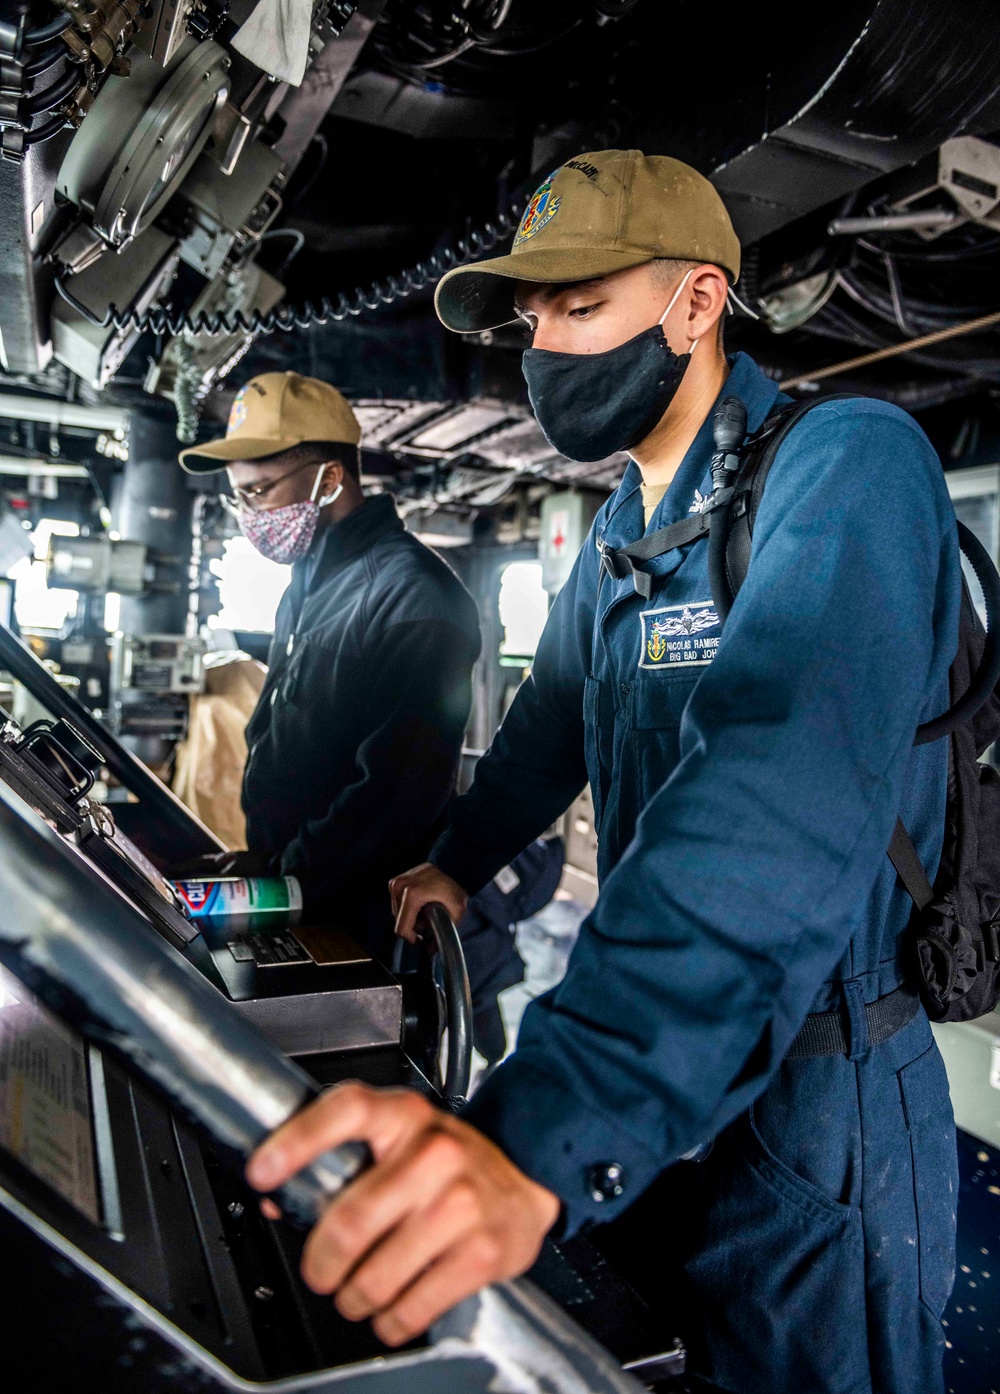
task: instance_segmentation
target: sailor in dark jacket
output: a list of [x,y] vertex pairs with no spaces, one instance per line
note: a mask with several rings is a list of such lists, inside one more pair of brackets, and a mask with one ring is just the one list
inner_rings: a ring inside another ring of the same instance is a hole
[[182,465],[195,473],[227,468],[240,506],[241,528],[262,555],[293,566],[292,580],[279,606],[265,687],[247,728],[248,755],[243,788],[249,855],[238,859],[236,871],[296,876],[302,885],[306,915],[340,922],[373,951],[384,954],[392,941],[386,878],[425,855],[453,788],[471,697],[471,672],[480,644],[475,604],[448,565],[406,531],[388,494],[365,498],[359,484],[359,425],[344,397],[329,385],[291,373],[267,373],[251,380],[236,396],[225,439],[181,452]]
[[[913,746],[918,725],[946,708],[961,591],[955,520],[939,462],[916,422],[885,402],[861,398],[817,404],[780,444],[756,516],[749,569],[723,629],[714,601],[703,534],[649,561],[639,579],[601,557],[701,511],[712,490],[712,413],[725,393],[743,402],[753,432],[782,400],[777,388],[747,356],[724,357],[717,331],[741,249],[713,187],[685,164],[632,151],[599,151],[569,160],[536,191],[508,257],[453,271],[438,287],[438,313],[455,330],[476,331],[509,320],[517,304],[535,332],[523,362],[537,418],[554,446],[587,461],[621,447],[633,456],[551,611],[532,670],[430,860],[394,882],[405,934],[423,902],[444,900],[454,913],[590,779],[599,831],[601,896],[582,928],[563,983],[528,1006],[513,1055],[495,1069],[459,1117],[436,1115],[419,1100],[351,1086],[324,1096],[283,1128],[250,1162],[250,1181],[269,1190],[320,1150],[352,1137],[369,1140],[377,1163],[325,1211],[304,1251],[304,1276],[350,1317],[373,1315],[383,1339],[404,1341],[476,1286],[525,1270],[549,1226],[566,1235],[636,1207],[632,1249],[691,1305],[685,1316],[663,1302],[662,1337],[683,1325],[695,1371],[734,1394],[941,1394],[944,1308],[953,1278],[957,1163],[946,1075],[910,976],[907,929],[911,905],[886,855],[896,818],[902,818],[933,880],[942,847],[948,776],[947,741]],[[673,1163],[710,1138],[715,1148],[703,1164]],[[647,1207],[669,1180],[677,1188],[673,1208]]]

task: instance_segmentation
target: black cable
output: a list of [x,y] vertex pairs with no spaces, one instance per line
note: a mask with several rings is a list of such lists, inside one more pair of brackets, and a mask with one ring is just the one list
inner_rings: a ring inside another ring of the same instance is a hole
[[72,21],[69,15],[61,14],[46,24],[25,32],[23,41],[26,46],[36,46],[60,35],[71,26]]
[[[898,338],[890,338],[873,330],[871,326],[851,315],[845,307],[831,301],[808,322],[807,333],[842,343],[851,343],[863,348],[880,349],[898,342]],[[1000,357],[988,358],[961,357],[955,354],[949,356],[925,350],[908,352],[907,362],[940,371],[993,382],[1000,380]]]
[[453,60],[479,44],[479,40],[474,35],[465,39],[452,50],[416,64],[414,66],[422,70],[433,70]]
[[495,32],[500,29],[508,17],[513,1],[514,0],[497,0],[493,5],[493,13],[489,22],[491,30]]
[[576,19],[565,29],[527,47],[507,48],[499,48],[493,45],[482,45],[477,51],[492,57],[524,57],[538,53],[565,39],[569,34],[583,23],[583,19]]
[[292,238],[293,245],[275,272],[277,276],[281,275],[302,250],[305,244],[305,236],[299,229],[287,227],[266,230],[259,239],[263,242],[280,238]]
[[[899,232],[857,237],[852,244],[849,264],[837,272],[838,292],[804,327],[805,333],[879,349],[897,342],[900,331],[907,337],[933,331],[991,313],[996,303],[982,303],[981,288],[994,284],[1000,265],[1000,237],[970,223],[937,237],[930,246],[913,233]],[[941,352],[911,352],[909,362],[995,383],[1000,377],[1000,359],[984,357],[975,347],[957,344]],[[856,303],[864,313],[861,319],[848,312],[843,295]]]
[[[54,287],[61,298],[94,327],[149,332],[159,335],[204,334],[210,336],[286,332],[337,322],[388,306],[437,282],[449,269],[472,262],[490,250],[518,225],[526,198],[519,194],[515,201],[475,231],[409,269],[331,299],[324,296],[318,305],[308,299],[300,307],[280,306],[266,313],[222,312],[176,313],[168,307],[121,311],[112,303],[101,318],[78,300],[67,287],[65,272],[55,278]],[[35,134],[29,131],[26,140]]]
[[886,252],[883,256],[888,282],[894,317],[899,328],[905,336],[912,336],[916,333],[907,319],[904,310],[902,289],[897,267],[890,253]]
[[69,51],[66,46],[57,40],[45,48],[23,67],[23,77],[28,80],[33,79],[40,75],[61,60],[69,56]]
[[908,335],[928,332],[991,312],[994,303],[984,303],[983,286],[995,285],[1000,239],[980,236],[982,230],[963,227],[934,243],[938,250],[931,253],[902,234],[874,242],[860,237],[852,246],[850,263],[839,275],[840,287],[869,313]]
[[[499,4],[485,6],[480,22],[466,18],[464,22],[470,34],[474,36],[479,43],[485,45],[492,43],[509,16],[512,0],[499,0]],[[492,7],[492,14],[488,13]]]
[[64,114],[59,114],[38,127],[24,132],[24,144],[29,145],[40,143],[50,138],[66,127],[67,119]]
[[67,73],[60,79],[47,87],[24,98],[24,109],[31,116],[52,110],[68,98],[80,84],[80,74],[71,66]]
[[[501,57],[522,58],[540,52],[565,37],[585,21],[580,15],[553,28],[551,19],[539,21],[536,13],[529,19],[511,19],[512,6],[501,0],[495,5],[486,3],[470,14],[471,6],[463,5],[461,11],[453,8],[446,14],[424,7],[407,15],[403,24],[398,16],[382,20],[371,43],[388,71],[409,81],[424,81],[427,73],[455,62],[462,73],[457,79],[458,83],[470,72],[483,71],[479,58]],[[455,73],[450,69],[444,80],[456,80]]]
[[886,248],[871,241],[871,237],[876,236],[893,244],[893,254],[898,260],[922,263],[953,263],[996,252],[1000,246],[1000,235],[985,236],[985,230],[977,225],[966,225],[940,235],[931,243],[924,242],[914,234],[896,232],[859,236],[855,241],[855,246],[880,256]]
[[314,185],[325,166],[329,155],[329,145],[325,136],[321,133],[317,133],[313,138],[308,148],[311,150],[314,144],[319,147],[320,153],[315,169],[310,172],[304,182],[294,191],[290,202],[286,204],[286,212],[297,205]]
[[894,297],[886,298],[881,289],[860,275],[856,267],[839,272],[838,280],[839,287],[863,309],[876,318],[901,329],[905,335],[928,332],[990,313],[995,307],[991,305],[969,305],[956,303],[953,297],[946,303],[936,303],[904,295],[897,279],[900,312],[905,310],[905,323],[901,323]]

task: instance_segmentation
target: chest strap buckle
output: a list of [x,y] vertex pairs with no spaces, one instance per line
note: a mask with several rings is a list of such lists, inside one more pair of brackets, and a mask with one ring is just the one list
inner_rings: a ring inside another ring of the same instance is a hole
[[603,537],[597,543],[602,569],[612,579],[622,579],[628,576],[629,572],[627,567],[623,563],[618,551],[610,546]]
[[728,489],[718,492],[701,513],[689,516],[625,546],[614,549],[602,537],[597,544],[604,572],[613,579],[625,579],[631,574],[636,592],[645,599],[650,599],[654,576],[642,568],[642,563],[654,560],[673,550],[685,547],[708,534],[710,527],[710,516],[714,508],[730,499],[732,491]]

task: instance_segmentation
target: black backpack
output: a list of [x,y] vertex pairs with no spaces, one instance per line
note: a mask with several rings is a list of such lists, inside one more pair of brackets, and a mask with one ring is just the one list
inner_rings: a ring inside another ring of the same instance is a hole
[[[1000,671],[1000,579],[989,555],[969,529],[958,523],[960,547],[974,569],[986,599],[989,630],[985,632],[963,577],[957,653],[949,673],[951,709],[918,729],[914,744],[949,737],[949,768],[944,842],[939,870],[933,888],[903,823],[898,819],[887,852],[900,880],[915,904],[909,931],[909,968],[929,1017],[935,1021],[965,1021],[993,1010],[1000,996],[1000,770],[979,760],[989,746],[1000,738],[1000,698],[996,686]],[[710,559],[713,595],[722,623],[749,568],[753,528],[770,468],[783,441],[808,410],[827,398],[790,404],[771,415],[761,430],[737,447],[738,460],[727,500],[719,499],[718,522],[710,522]],[[720,454],[732,454],[726,448],[740,421],[724,420]],[[712,473],[727,488],[717,454]]]
[[[960,546],[983,587],[989,630],[983,628],[963,577],[958,649],[950,670],[950,709],[917,729],[914,744],[949,737],[949,769],[944,846],[933,888],[903,823],[898,818],[887,853],[915,907],[909,928],[909,971],[929,1017],[936,1021],[967,1021],[993,1010],[1000,996],[1000,771],[979,759],[1000,736],[1000,576],[984,547],[967,527],[957,522]],[[704,510],[616,550],[599,541],[602,570],[617,579],[631,575],[638,593],[649,598],[653,579],[642,563],[708,535],[710,584],[715,607],[723,626],[750,564],[753,528],[769,472],[781,444],[806,413],[821,402],[845,399],[848,393],[789,404],[771,414],[760,430],[748,437],[746,408],[735,397],[724,397],[714,416],[713,494]]]

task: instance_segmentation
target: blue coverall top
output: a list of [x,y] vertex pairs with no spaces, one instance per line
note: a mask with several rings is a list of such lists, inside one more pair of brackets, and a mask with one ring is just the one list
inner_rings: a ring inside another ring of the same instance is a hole
[[[946,789],[947,741],[912,747],[916,725],[947,707],[947,672],[956,651],[960,572],[954,517],[939,461],[922,431],[906,413],[875,399],[820,404],[796,427],[777,454],[756,520],[750,569],[721,637],[711,600],[704,540],[648,564],[655,577],[651,599],[637,595],[631,578],[601,581],[597,540],[624,546],[644,533],[639,471],[633,463],[599,516],[547,621],[534,666],[431,858],[472,892],[563,812],[589,776],[598,824],[602,894],[582,929],[563,982],[527,1008],[515,1054],[488,1078],[464,1113],[527,1173],[561,1197],[567,1233],[589,1219],[609,1220],[682,1153],[727,1127],[768,1084],[807,1014],[841,1004],[845,979],[866,1003],[894,989],[903,979],[900,945],[911,907],[885,855],[895,818],[900,813],[932,877],[940,857]],[[682,518],[710,493],[711,414],[657,509],[650,530]],[[776,386],[743,354],[735,355],[724,391],[740,397],[755,431],[779,399]],[[621,1165],[628,1180],[620,1200],[594,1198],[591,1169],[612,1159]]]

